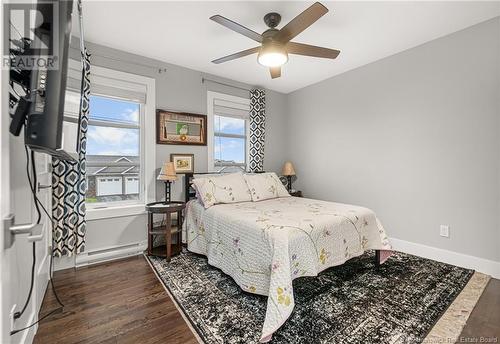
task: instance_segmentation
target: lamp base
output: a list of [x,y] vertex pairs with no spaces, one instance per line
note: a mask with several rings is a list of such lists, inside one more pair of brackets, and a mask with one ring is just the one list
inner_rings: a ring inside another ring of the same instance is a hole
[[171,181],[167,181],[169,180],[165,181],[165,203],[170,203],[171,201]]
[[292,176],[287,176],[288,182],[288,191],[289,193],[292,192]]

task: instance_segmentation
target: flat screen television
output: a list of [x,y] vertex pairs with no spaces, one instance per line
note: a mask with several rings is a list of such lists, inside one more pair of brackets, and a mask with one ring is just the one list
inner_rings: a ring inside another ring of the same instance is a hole
[[[70,42],[72,36],[78,35],[78,39],[83,40],[79,11],[75,8],[72,0],[44,0],[40,0],[34,6],[36,18],[33,38],[26,40],[31,43],[26,54],[49,61],[46,67],[38,65],[29,72],[29,95],[19,105],[11,124],[11,132],[15,135],[20,133],[20,127],[24,125],[25,144],[33,150],[49,154],[62,160],[77,160],[80,149],[80,127],[81,121],[80,114],[82,91],[82,82],[83,64],[80,59],[80,71],[77,75],[78,91],[73,89],[71,102],[66,99],[68,84],[75,85],[75,74],[72,75],[72,82],[68,82],[69,75],[68,70]],[[43,54],[41,46],[52,54],[48,57]],[[50,56],[54,57],[54,65],[50,66]],[[69,114],[68,107],[73,107],[73,115]],[[78,108],[74,111],[76,101]]]

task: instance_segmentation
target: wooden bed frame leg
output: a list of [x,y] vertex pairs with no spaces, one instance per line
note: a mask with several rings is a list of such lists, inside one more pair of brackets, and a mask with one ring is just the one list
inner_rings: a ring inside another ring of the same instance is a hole
[[378,267],[381,265],[380,262],[380,250],[375,250],[375,266]]

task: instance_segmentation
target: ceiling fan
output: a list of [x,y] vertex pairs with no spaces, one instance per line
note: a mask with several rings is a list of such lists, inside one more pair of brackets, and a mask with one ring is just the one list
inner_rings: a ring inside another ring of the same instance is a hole
[[288,54],[293,54],[324,58],[335,59],[341,51],[332,49],[293,42],[291,40],[317,21],[321,17],[328,12],[327,8],[319,2],[316,2],[292,20],[281,29],[276,29],[281,20],[280,14],[273,12],[269,13],[264,16],[264,21],[269,28],[261,34],[260,34],[220,15],[213,15],[210,19],[261,44],[260,46],[241,51],[212,61],[213,63],[218,64],[246,56],[254,53],[258,53],[258,60],[259,64],[270,68],[270,74],[273,79],[281,76],[281,66],[285,64],[288,60]]

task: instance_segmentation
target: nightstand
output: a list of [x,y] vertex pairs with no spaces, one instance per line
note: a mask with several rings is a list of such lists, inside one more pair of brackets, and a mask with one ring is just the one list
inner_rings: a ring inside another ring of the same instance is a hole
[[[162,202],[147,203],[146,210],[148,213],[148,255],[152,255],[166,257],[169,262],[172,255],[179,254],[182,250],[182,212],[185,208],[185,203],[173,201],[171,202]],[[165,245],[154,247],[154,236],[158,235],[165,236]],[[157,214],[163,216],[162,220],[155,222],[154,215]],[[172,224],[172,214],[177,213],[177,219],[176,223]],[[172,238],[176,240],[175,245],[172,245]]]
[[303,197],[302,195],[302,191],[298,190],[296,190],[292,192],[289,192],[291,196],[298,197]]

